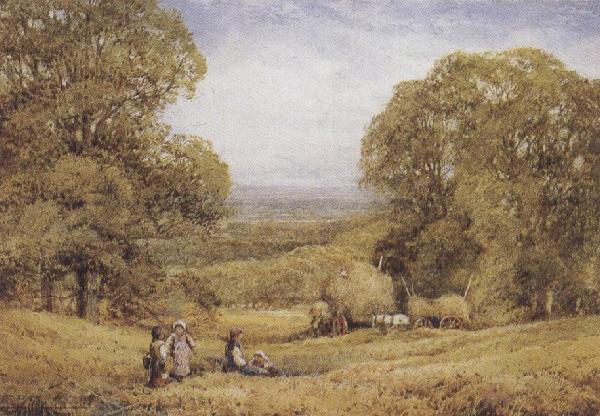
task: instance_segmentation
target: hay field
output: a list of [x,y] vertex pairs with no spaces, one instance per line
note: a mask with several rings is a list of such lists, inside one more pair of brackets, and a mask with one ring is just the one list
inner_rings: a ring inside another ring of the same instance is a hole
[[149,341],[145,330],[108,325],[99,326],[78,319],[11,309],[1,311],[0,330],[3,345],[0,349],[0,408],[9,415],[10,406],[36,402],[61,407],[66,414],[121,414],[118,409],[127,408],[127,414],[211,415],[594,415],[600,413],[600,317],[576,318],[468,332],[429,330],[390,332],[386,337],[371,329],[360,330],[339,338],[306,339],[289,342],[307,321],[302,308],[289,311],[221,311],[217,324],[219,334],[233,323],[247,330],[246,354],[262,348],[284,370],[294,376],[260,379],[216,372],[211,363],[222,354],[223,341],[198,329],[193,333],[199,346],[193,362],[198,374],[184,382],[153,391],[142,386],[145,378],[140,359]]

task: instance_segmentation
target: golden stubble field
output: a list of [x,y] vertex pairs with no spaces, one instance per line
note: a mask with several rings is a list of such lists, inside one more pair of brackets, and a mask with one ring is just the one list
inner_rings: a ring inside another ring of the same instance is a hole
[[[98,325],[74,318],[10,309],[1,311],[0,330],[3,346],[0,350],[0,399],[5,413],[9,414],[14,405],[33,403],[50,405],[68,414],[87,414],[250,415],[596,415],[600,413],[600,317],[574,318],[516,326],[509,326],[471,332],[428,330],[391,332],[384,336],[371,329],[362,329],[343,337],[293,340],[309,324],[303,307],[285,311],[221,310],[214,326],[190,328],[198,344],[194,359],[197,374],[183,382],[153,391],[143,386],[146,377],[140,360],[150,340],[146,330],[126,326]],[[246,329],[245,351],[249,354],[261,348],[290,376],[278,378],[252,378],[217,372],[215,362],[223,353],[223,336],[231,325]]]

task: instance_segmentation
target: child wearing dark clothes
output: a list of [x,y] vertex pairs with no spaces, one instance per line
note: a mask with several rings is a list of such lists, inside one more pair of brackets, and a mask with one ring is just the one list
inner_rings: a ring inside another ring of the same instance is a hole
[[164,340],[164,332],[162,328],[158,326],[153,327],[151,332],[152,340],[149,349],[149,377],[148,386],[155,388],[163,386],[168,383],[168,376],[165,370],[165,365],[167,358],[168,350]]

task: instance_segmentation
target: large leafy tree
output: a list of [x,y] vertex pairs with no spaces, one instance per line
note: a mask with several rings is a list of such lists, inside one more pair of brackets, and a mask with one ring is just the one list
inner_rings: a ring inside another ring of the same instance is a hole
[[[598,230],[597,190],[594,185],[599,177],[590,170],[596,158],[590,150],[598,134],[598,110],[600,105],[592,83],[567,68],[552,56],[537,50],[521,49],[494,55],[473,56],[461,55],[443,61],[440,66],[455,75],[442,78],[437,87],[443,91],[455,83],[466,86],[475,104],[472,111],[456,114],[461,127],[460,146],[462,166],[457,167],[463,188],[455,201],[473,213],[475,232],[484,245],[491,246],[502,243],[496,250],[489,250],[481,260],[488,267],[491,256],[512,265],[507,272],[488,277],[487,283],[501,281],[510,290],[500,290],[496,297],[512,298],[517,305],[525,308],[533,318],[548,315],[554,309],[570,312],[574,310],[576,293],[582,283],[579,278],[582,253],[587,250],[586,243]],[[486,210],[482,210],[474,192],[478,187],[493,188],[489,199],[496,201]],[[495,224],[494,231],[490,234],[490,224]],[[484,274],[493,268],[482,268]]]
[[[409,266],[418,271],[414,278],[444,287],[444,282],[432,283],[430,276],[435,271],[457,269],[441,280],[450,279],[466,267],[481,277],[476,284],[482,299],[505,299],[514,306],[521,306],[536,318],[550,312],[554,291],[562,291],[558,304],[564,310],[572,309],[575,302],[569,294],[575,292],[578,284],[575,274],[568,271],[579,269],[583,252],[589,249],[589,240],[598,230],[597,147],[599,121],[597,84],[581,77],[550,55],[535,49],[518,49],[499,53],[475,54],[455,53],[438,61],[424,81],[400,84],[385,111],[375,119],[363,141],[363,163],[364,182],[393,196],[400,222],[408,210],[437,215],[421,215],[416,220],[418,231],[412,236],[418,251]],[[467,217],[466,227],[457,228],[435,225],[458,215]],[[453,258],[468,259],[467,264],[447,268],[448,252]],[[484,249],[478,259],[464,254],[480,244]],[[456,252],[457,240],[475,239],[476,246],[468,244]],[[426,155],[427,186],[421,186],[423,175],[423,155]]]
[[[156,0],[8,0],[0,3],[0,184],[1,231],[5,237],[0,252],[1,284],[13,294],[24,288],[32,294],[36,285],[51,294],[52,283],[67,275],[76,276],[78,313],[83,316],[88,314],[90,302],[101,296],[109,297],[115,306],[124,309],[152,289],[152,279],[157,270],[141,252],[140,239],[174,228],[165,226],[165,219],[176,218],[180,230],[186,230],[185,221],[197,229],[210,226],[225,213],[224,200],[230,187],[227,167],[205,141],[170,137],[168,127],[161,124],[158,117],[165,106],[182,94],[192,95],[198,82],[206,72],[205,62],[178,13],[160,8]],[[44,303],[51,308],[49,299]]]
[[446,215],[453,186],[454,146],[454,131],[446,127],[452,122],[441,108],[425,82],[421,81],[407,81],[399,84],[396,88],[393,98],[382,113],[375,117],[363,141],[361,165],[363,170],[363,183],[371,186],[391,196],[395,201],[396,206],[414,210],[422,223],[429,223]]
[[0,5],[0,68],[5,86],[1,98],[1,133],[5,166],[7,162],[38,165],[66,152],[126,162],[143,157],[144,148],[153,144],[143,139],[144,129],[154,120],[156,112],[183,92],[192,94],[198,81],[206,71],[205,63],[178,14],[160,9],[155,0],[114,1],[104,0],[51,0],[33,1],[8,0]]
[[146,206],[158,229],[165,235],[177,233],[181,226],[190,226],[208,228],[225,213],[224,202],[230,191],[231,183],[227,166],[214,151],[210,142],[196,136],[176,135],[156,148],[147,166],[147,174],[144,178],[144,199]]

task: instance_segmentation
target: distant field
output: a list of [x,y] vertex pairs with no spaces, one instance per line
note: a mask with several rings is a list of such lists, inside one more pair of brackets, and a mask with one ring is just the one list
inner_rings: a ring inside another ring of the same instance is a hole
[[315,187],[259,186],[244,186],[238,185],[233,188],[229,202],[238,220],[248,221],[267,220],[308,222],[326,219],[338,219],[352,215],[355,215],[382,208],[382,198],[367,191],[361,190],[355,185],[342,186],[338,187],[333,186],[325,188]]
[[[162,265],[168,265],[171,275],[182,273],[191,287],[187,291],[189,295],[209,289],[223,305],[229,306],[238,304],[263,303],[280,308],[298,304],[309,304],[319,299],[322,290],[330,279],[338,275],[341,267],[351,268],[354,263],[370,263],[372,259],[372,249],[377,240],[384,236],[389,226],[388,217],[380,213],[371,213],[346,219],[342,221],[310,223],[304,226],[296,222],[260,222],[249,224],[238,223],[234,228],[237,237],[232,237],[233,231],[229,234],[238,244],[222,244],[222,251],[214,252],[213,242],[197,246],[199,260],[194,263],[194,258],[187,255],[196,243],[192,240],[179,251],[174,250],[174,245],[171,241],[165,242],[164,247],[167,253],[173,252],[173,256],[163,254]],[[299,245],[292,250],[283,249],[288,241]],[[203,255],[212,258],[211,262],[200,261]],[[266,244],[277,247],[262,251]],[[248,256],[252,252],[262,252],[262,255]],[[239,232],[240,228],[249,232]],[[212,257],[207,253],[215,253]]]
[[140,359],[150,339],[145,331],[131,327],[99,326],[78,319],[16,310],[4,310],[0,322],[0,336],[3,340],[0,356],[1,406],[22,404],[37,398],[43,403],[84,406],[75,414],[102,414],[123,406],[133,415],[153,413],[183,415],[529,415],[598,415],[600,407],[600,317],[577,318],[469,332],[429,330],[394,332],[382,337],[376,330],[365,329],[337,339],[323,338],[283,342],[277,340],[292,336],[304,327],[307,320],[301,307],[291,311],[222,311],[216,323],[215,334],[224,334],[231,325],[242,326],[247,332],[246,352],[264,349],[283,370],[298,376],[269,379],[256,379],[211,371],[211,363],[222,355],[223,343],[218,337],[199,328],[191,328],[199,345],[194,359],[195,367],[208,370],[183,382],[155,391],[142,387],[145,378]]
[[265,221],[243,222],[233,220],[226,222],[207,239],[201,239],[197,237],[159,240],[161,239],[148,240],[150,254],[163,265],[178,266],[193,266],[206,265],[235,260],[246,260],[250,259],[259,260],[276,256],[293,250],[299,247],[310,245],[324,245],[330,243],[335,237],[360,223],[360,218],[340,220],[316,220],[309,222],[287,221]]

